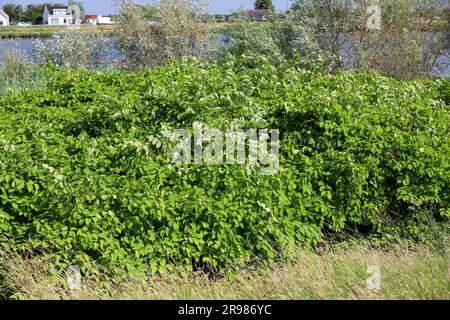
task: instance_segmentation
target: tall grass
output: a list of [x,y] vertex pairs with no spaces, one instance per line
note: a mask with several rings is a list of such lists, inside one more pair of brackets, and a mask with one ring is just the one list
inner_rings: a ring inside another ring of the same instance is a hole
[[[230,269],[220,276],[214,279],[201,272],[187,274],[182,272],[158,276],[145,280],[139,280],[128,277],[107,278],[99,269],[83,279],[82,289],[78,291],[67,290],[63,273],[49,267],[48,256],[26,257],[7,251],[0,252],[0,277],[4,278],[3,296],[12,295],[16,299],[212,299],[444,299],[450,299],[450,286],[449,269],[450,257],[448,247],[441,253],[423,246],[407,249],[396,247],[386,250],[376,249],[368,245],[354,244],[341,245],[322,252],[315,253],[301,249],[294,255],[275,264],[268,265],[261,262],[258,268]],[[379,291],[367,289],[367,267],[376,264],[381,270],[381,287]]]
[[28,87],[35,87],[39,85],[44,77],[44,73],[41,68],[27,61],[21,50],[13,48],[14,49],[5,50],[3,54],[4,60],[0,67],[0,92],[8,89],[12,89],[16,90]]

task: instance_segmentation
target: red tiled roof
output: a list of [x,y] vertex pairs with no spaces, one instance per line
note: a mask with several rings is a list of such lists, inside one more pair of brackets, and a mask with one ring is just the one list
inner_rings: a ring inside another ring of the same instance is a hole
[[97,19],[98,15],[86,15],[85,19],[88,20],[93,20]]

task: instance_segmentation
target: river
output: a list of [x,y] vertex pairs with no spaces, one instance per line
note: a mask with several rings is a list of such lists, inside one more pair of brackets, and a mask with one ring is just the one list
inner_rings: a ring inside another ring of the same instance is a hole
[[[14,49],[12,48],[18,49],[22,51],[25,58],[30,61],[34,60],[32,53],[32,47],[33,39],[13,39],[15,40],[7,39],[0,39],[0,63],[4,62],[4,54],[5,50]],[[437,60],[432,74],[440,76],[450,77],[450,50],[448,50],[440,56]],[[117,57],[118,53],[113,46],[109,46],[109,50],[108,55],[111,57]],[[345,59],[345,52],[344,54],[344,61]]]

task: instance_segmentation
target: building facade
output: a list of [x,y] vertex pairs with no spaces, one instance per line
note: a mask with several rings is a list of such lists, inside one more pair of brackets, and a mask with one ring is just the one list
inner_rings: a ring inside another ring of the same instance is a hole
[[53,25],[68,25],[73,24],[73,19],[71,11],[70,13],[67,6],[57,7],[48,7],[46,6],[44,10],[43,19],[44,24]]
[[9,26],[9,18],[8,13],[7,15],[4,11],[0,10],[0,27],[3,26]]
[[100,15],[86,15],[82,23],[84,24],[99,25],[111,25],[115,23],[111,20],[111,18],[106,16],[104,17]]

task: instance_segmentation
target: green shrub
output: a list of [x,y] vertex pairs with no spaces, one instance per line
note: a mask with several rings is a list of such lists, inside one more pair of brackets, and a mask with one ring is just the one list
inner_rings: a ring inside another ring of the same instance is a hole
[[[125,270],[131,273],[164,271],[176,265],[218,269],[230,263],[242,263],[256,256],[269,259],[300,244],[315,246],[331,235],[350,230],[378,239],[396,239],[404,235],[417,238],[425,221],[447,227],[450,214],[450,161],[448,81],[401,82],[371,73],[360,74],[349,72],[326,76],[285,66],[274,67],[265,58],[256,58],[256,65],[246,70],[247,61],[235,60],[223,64],[173,63],[163,68],[138,72],[101,72],[53,70],[44,88],[9,93],[0,97],[0,239],[17,249],[31,248],[36,251],[52,252],[58,265],[79,264],[87,272],[92,261],[99,263],[108,271]],[[194,120],[222,130],[230,128],[279,128],[281,133],[280,173],[271,176],[237,165],[172,165],[167,134],[178,128],[191,128]],[[398,231],[398,226],[408,226],[411,232]]]
[[186,57],[196,57],[200,59],[206,56],[210,45],[211,22],[207,15],[204,1],[180,0],[160,0],[155,6],[145,7],[138,5],[132,0],[119,0],[120,10],[112,36],[115,42],[115,46],[124,58],[121,62],[121,67],[130,70],[135,70],[162,66],[168,61],[176,60],[181,61]]
[[39,62],[52,63],[62,67],[79,68],[85,68],[98,69],[109,64],[107,53],[108,47],[108,43],[106,39],[101,33],[95,32],[86,32],[75,29],[70,31],[55,32],[50,39],[35,39],[33,42],[33,55]]

